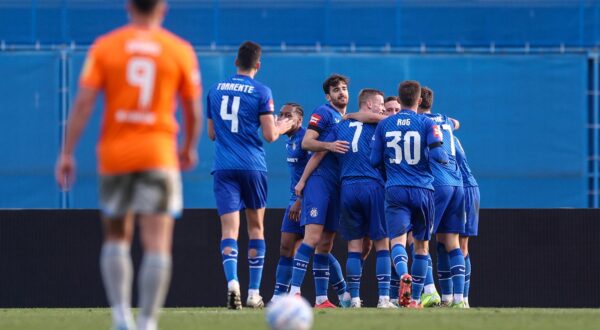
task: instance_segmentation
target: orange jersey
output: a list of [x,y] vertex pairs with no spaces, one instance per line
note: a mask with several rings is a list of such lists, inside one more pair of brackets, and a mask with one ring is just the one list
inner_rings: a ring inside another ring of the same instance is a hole
[[167,169],[178,168],[177,143],[176,98],[178,94],[184,99],[198,101],[201,92],[200,77],[197,59],[190,44],[164,29],[145,29],[131,25],[127,25],[99,38],[93,45],[87,57],[80,79],[80,86],[105,92],[105,104],[101,134],[97,149],[99,164],[99,173],[104,174],[118,174],[153,169]]

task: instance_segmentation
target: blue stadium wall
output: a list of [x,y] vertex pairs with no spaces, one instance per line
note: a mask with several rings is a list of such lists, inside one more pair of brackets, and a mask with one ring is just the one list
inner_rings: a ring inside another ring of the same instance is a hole
[[[528,44],[535,46],[596,46],[600,44],[600,0],[402,0],[254,0],[169,0],[170,11],[165,23],[167,27],[199,46],[218,45],[236,45],[246,39],[260,40],[264,45],[307,45],[346,46],[353,44],[360,46],[381,46],[404,47],[425,44],[429,46],[453,46],[458,43],[464,46],[521,46]],[[95,37],[125,22],[124,0],[0,0],[0,39],[9,44],[58,44],[63,43],[90,44]]]
[[[588,56],[584,54],[530,55],[490,55],[444,54],[430,55],[311,53],[266,53],[257,79],[271,86],[277,105],[292,101],[301,103],[308,112],[325,101],[320,83],[333,71],[351,77],[351,96],[350,111],[356,111],[356,95],[361,88],[370,87],[382,89],[387,94],[395,94],[398,81],[415,78],[436,91],[434,110],[446,113],[460,120],[463,127],[457,132],[466,150],[473,170],[481,186],[483,207],[505,208],[556,207],[588,207],[588,84],[589,74]],[[21,52],[0,52],[0,72],[11,79],[0,79],[0,107],[3,157],[0,166],[0,208],[97,208],[95,164],[95,141],[98,135],[100,119],[100,103],[77,149],[78,176],[75,188],[69,193],[59,192],[53,178],[53,169],[71,99],[76,91],[77,79],[85,54],[81,52],[43,51]],[[213,157],[213,145],[204,133],[200,147],[200,166],[183,176],[186,207],[215,208],[210,171]],[[289,196],[289,180],[284,152],[284,139],[266,146],[269,170],[269,207],[286,207]],[[232,53],[199,53],[205,90],[217,81],[234,73]]]

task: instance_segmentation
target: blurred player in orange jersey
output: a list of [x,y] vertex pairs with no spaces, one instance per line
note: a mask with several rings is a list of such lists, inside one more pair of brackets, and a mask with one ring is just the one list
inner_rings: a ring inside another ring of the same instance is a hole
[[[139,215],[144,254],[138,279],[140,311],[136,329],[156,329],[158,313],[164,302],[170,282],[173,220],[182,210],[180,169],[190,169],[197,164],[197,147],[201,124],[201,112],[199,98],[201,93],[200,76],[196,57],[190,44],[160,27],[166,12],[165,0],[129,0],[127,7],[131,23],[97,39],[89,52],[80,80],[80,87],[69,119],[64,146],[58,158],[55,177],[62,189],[69,189],[74,181],[75,173],[74,148],[92,112],[98,93],[105,92],[105,106],[101,134],[97,149],[100,179],[100,195],[105,237],[100,259],[100,267],[109,303],[112,308],[114,329],[131,329],[135,327],[131,310],[132,263],[129,251],[132,238],[134,215]],[[181,100],[185,122],[183,145],[177,150],[177,124],[175,115],[177,95]]]

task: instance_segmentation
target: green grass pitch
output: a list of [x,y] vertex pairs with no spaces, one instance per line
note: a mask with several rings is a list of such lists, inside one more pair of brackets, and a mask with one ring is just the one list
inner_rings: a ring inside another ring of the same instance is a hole
[[[352,310],[338,310],[315,311],[314,330],[354,329],[413,329],[417,330],[436,329],[546,329],[598,329],[600,322],[600,309],[518,309],[474,308],[467,310],[439,309],[413,310],[378,310],[370,308]],[[110,328],[110,311],[106,309],[0,309],[0,329],[100,329],[105,330]],[[267,329],[263,310],[255,310],[229,311],[223,308],[169,308],[164,311],[160,320],[160,328],[181,330],[192,329],[209,329],[213,330],[228,329],[240,330],[247,329]]]

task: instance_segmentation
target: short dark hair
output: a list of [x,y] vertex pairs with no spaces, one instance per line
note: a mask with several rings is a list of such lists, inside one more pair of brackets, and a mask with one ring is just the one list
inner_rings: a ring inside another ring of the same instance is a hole
[[303,117],[304,113],[302,106],[300,104],[292,102],[287,102],[289,103],[285,103],[284,106],[289,106],[293,107],[294,111],[302,117]]
[[401,105],[405,107],[412,107],[417,105],[418,101],[421,96],[421,87],[418,81],[409,80],[407,81],[403,81],[399,86],[398,92]]
[[254,42],[250,41],[246,41],[239,46],[237,57],[237,65],[240,69],[245,70],[249,70],[255,67],[255,66],[259,61],[262,53],[262,49],[260,45]]
[[156,7],[160,2],[164,1],[165,0],[130,0],[131,3],[136,10],[143,14],[150,14]]
[[434,93],[433,92],[430,88],[423,86],[421,89],[421,95],[422,101],[420,105],[419,106],[420,109],[430,110],[432,108],[433,102]]
[[339,74],[332,74],[327,78],[323,84],[323,90],[326,95],[330,93],[330,88],[332,87],[336,87],[342,82],[348,85],[350,80],[349,79],[349,78]]
[[385,98],[384,103],[391,102],[391,101],[395,101],[399,103],[400,102],[397,96],[389,96]]
[[359,107],[364,103],[365,103],[372,97],[378,95],[382,95],[380,96],[384,97],[384,93],[377,89],[365,88],[360,91],[358,97]]

